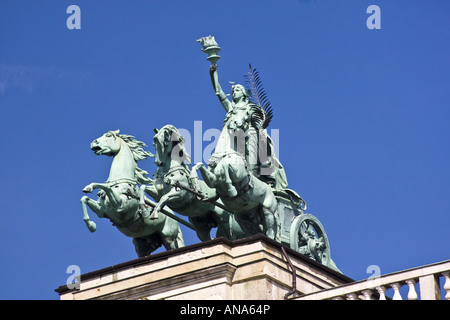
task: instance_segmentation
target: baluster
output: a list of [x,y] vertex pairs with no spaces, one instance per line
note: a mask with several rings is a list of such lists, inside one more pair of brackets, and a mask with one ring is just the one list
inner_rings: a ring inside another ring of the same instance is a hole
[[341,296],[335,296],[337,297],[333,297],[332,300],[346,300]]
[[418,296],[415,289],[415,285],[417,282],[416,280],[412,279],[408,280],[406,280],[406,282],[408,285],[409,289],[407,297],[408,300],[417,300],[418,298]]
[[359,296],[355,293],[351,293],[346,295],[347,296],[347,300],[359,300],[358,297]]
[[394,294],[392,299],[395,300],[402,300],[401,294],[400,294],[399,290],[401,286],[401,284],[399,283],[393,283],[390,285],[393,290],[394,290]]
[[365,300],[371,300],[372,292],[372,290],[363,290],[362,292],[365,298]]
[[446,300],[450,300],[450,271],[447,271],[442,273],[442,274],[445,278],[445,282],[443,288],[446,292],[445,298]]
[[377,292],[378,290],[379,296],[379,300],[386,300],[385,291],[386,291],[386,287],[382,286],[377,286],[379,287],[376,287]]

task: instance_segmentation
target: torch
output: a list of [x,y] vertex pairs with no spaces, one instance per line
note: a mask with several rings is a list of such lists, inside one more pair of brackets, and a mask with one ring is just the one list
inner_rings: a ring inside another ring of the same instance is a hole
[[208,55],[207,60],[211,62],[212,66],[213,65],[217,64],[217,61],[221,58],[218,54],[218,53],[221,49],[215,40],[214,36],[209,35],[211,36],[201,38],[196,40],[197,42],[201,43],[203,47],[204,48],[200,49]]
[[203,37],[195,41],[201,43],[203,47],[201,50],[207,54],[208,56],[206,59],[211,62],[210,73],[211,81],[216,94],[220,98],[220,85],[215,85],[218,84],[218,76],[216,71],[217,69],[217,62],[221,57],[217,54],[221,49],[215,40],[214,36],[209,35],[208,37]]

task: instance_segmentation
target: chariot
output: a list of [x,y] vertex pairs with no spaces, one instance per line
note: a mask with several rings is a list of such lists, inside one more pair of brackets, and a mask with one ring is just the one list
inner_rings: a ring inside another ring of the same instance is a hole
[[309,213],[305,213],[306,207],[306,202],[292,190],[274,191],[278,204],[278,212],[280,224],[280,242],[294,250],[320,263],[336,270],[337,269],[330,256],[330,245],[324,227],[317,217]]

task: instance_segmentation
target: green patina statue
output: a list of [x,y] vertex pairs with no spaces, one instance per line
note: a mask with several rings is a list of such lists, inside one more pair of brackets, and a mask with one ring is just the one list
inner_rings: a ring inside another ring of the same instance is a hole
[[[230,101],[219,83],[217,62],[222,58],[218,54],[221,49],[213,36],[197,39],[211,64],[209,71],[214,91],[227,114],[213,154],[206,165],[200,162],[190,167],[190,157],[185,148],[184,139],[173,125],[167,125],[156,131],[153,139],[156,155],[142,149],[146,145],[131,136],[121,134],[117,131],[110,131],[91,143],[91,149],[98,155],[113,156],[110,175],[105,183],[91,183],[82,190],[87,193],[99,188],[97,202],[85,196],[81,198],[84,220],[90,231],[95,231],[97,225],[89,219],[87,205],[101,218],[109,218],[121,232],[132,238],[139,257],[148,255],[163,244],[167,250],[184,246],[183,238],[178,223],[182,223],[195,231],[201,241],[210,240],[212,228],[217,228],[216,236],[234,240],[261,233],[335,270],[339,271],[330,256],[330,246],[323,226],[314,215],[306,213],[306,202],[294,191],[289,189],[284,169],[274,153],[274,144],[266,130],[273,116],[272,108],[263,89],[258,72],[250,64],[246,82],[248,88],[232,82]],[[157,167],[153,180],[148,177],[148,173],[137,166],[137,161],[154,156]],[[172,212],[189,218],[189,223]],[[157,203],[147,198],[146,194],[152,197]],[[198,171],[203,179],[199,178]]]

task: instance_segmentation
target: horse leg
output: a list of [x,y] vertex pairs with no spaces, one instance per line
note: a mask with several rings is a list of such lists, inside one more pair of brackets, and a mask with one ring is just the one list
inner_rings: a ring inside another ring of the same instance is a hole
[[139,257],[143,257],[147,255],[149,250],[148,251],[147,243],[146,239],[140,238],[133,238],[133,243],[135,247],[135,250],[138,256]]
[[148,209],[148,205],[146,205],[145,200],[146,199],[145,195],[145,191],[147,187],[148,186],[142,185],[139,189],[139,194],[140,198],[139,199],[139,206],[140,208],[139,212],[144,221],[145,221],[149,218],[150,214],[149,210]]
[[161,235],[162,243],[166,249],[166,250],[170,250],[178,248],[184,247],[184,241],[183,237],[182,232],[178,223],[173,219],[169,217],[166,217],[165,220],[163,229],[161,231]]
[[111,205],[112,206],[117,208],[120,207],[121,201],[121,199],[114,193],[110,187],[105,184],[101,183],[92,183],[88,185],[83,189],[83,192],[87,193],[91,193],[94,189],[100,189],[104,191]]
[[232,240],[241,239],[247,237],[248,235],[242,227],[238,222],[233,214],[229,214],[229,222],[230,238],[228,239]]
[[88,228],[92,233],[96,230],[96,226],[95,222],[91,221],[87,211],[86,203],[99,217],[102,217],[101,212],[101,208],[97,201],[95,201],[86,196],[83,196],[80,200],[82,205],[83,215],[83,219],[85,222]]
[[280,241],[280,223],[277,208],[277,203],[276,199],[270,189],[268,193],[267,191],[262,206],[262,210],[264,218],[265,224],[265,232],[268,237],[277,241]]
[[156,219],[158,218],[158,214],[162,208],[166,205],[167,202],[171,202],[174,199],[179,198],[179,193],[174,186],[168,193],[167,193],[162,196],[157,204],[153,210],[153,211],[150,217],[152,219]]
[[271,210],[266,208],[262,208],[265,224],[265,233],[268,237],[272,239],[277,240],[278,236],[278,228],[276,219],[274,214]]
[[231,166],[228,164],[223,164],[224,174],[227,191],[228,197],[232,198],[238,195],[238,193],[235,187],[234,187],[232,179],[230,178],[230,174]]
[[197,164],[193,166],[190,175],[189,179],[193,182],[194,185],[197,190],[201,190],[201,188],[199,184],[199,179],[198,175],[197,170],[200,170],[201,175],[205,183],[211,188],[215,188],[217,184],[217,179],[215,175],[207,169],[206,168],[203,163],[197,163]]
[[223,237],[227,239],[232,239],[232,235],[231,222],[230,216],[231,214],[226,211],[221,209],[222,208],[215,207],[214,211],[212,213],[214,219],[217,226],[216,237]]
[[155,233],[150,235],[146,237],[138,238],[133,238],[133,243],[138,257],[142,257],[150,255],[152,252],[159,248],[162,244],[161,238],[159,234]]
[[250,217],[244,214],[234,214],[234,216],[235,220],[244,232],[248,235],[254,235],[256,234],[261,233],[260,227],[259,229],[258,224],[253,221],[251,221]]
[[195,229],[196,233],[198,237],[202,242],[204,241],[211,240],[210,232],[212,228],[208,225],[208,218],[207,214],[205,215],[194,217],[189,217],[189,221],[191,222]]
[[233,225],[234,219],[232,214],[222,209],[217,206],[215,206],[213,212],[212,210],[213,217],[214,217],[216,221],[217,227],[216,237],[224,237],[227,239],[235,239],[235,236],[233,234]]
[[145,185],[141,185],[139,189],[139,197],[140,195],[139,203],[141,210],[144,210],[145,208],[145,191],[146,187]]

